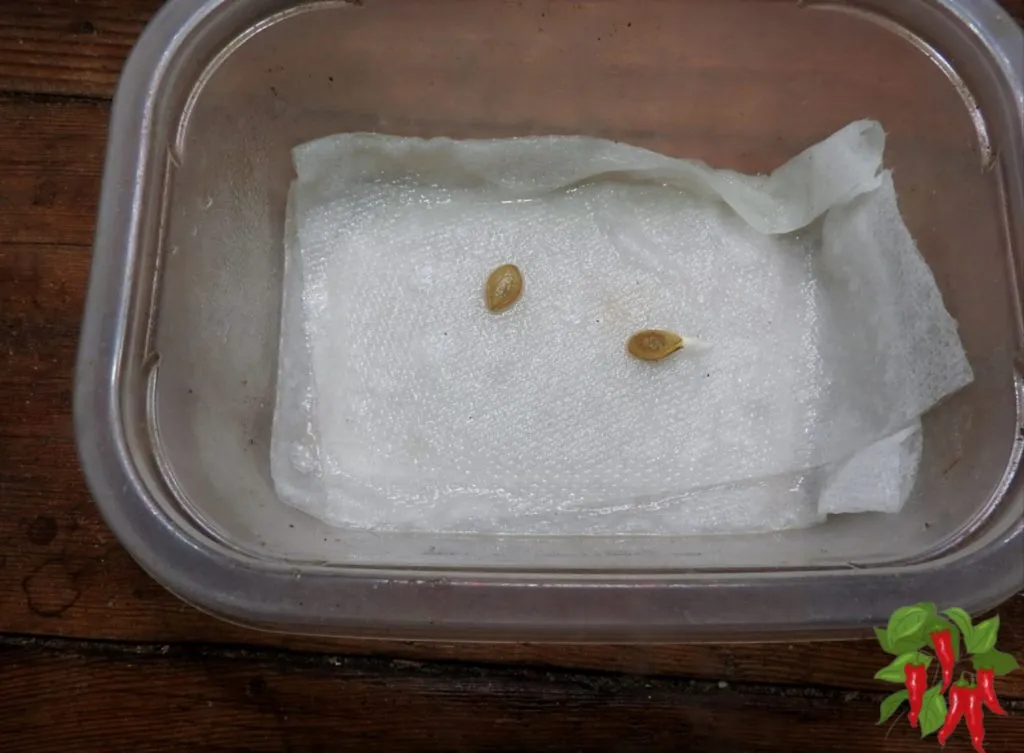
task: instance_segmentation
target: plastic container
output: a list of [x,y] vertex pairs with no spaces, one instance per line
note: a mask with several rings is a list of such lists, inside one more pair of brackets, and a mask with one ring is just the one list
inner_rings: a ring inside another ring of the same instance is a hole
[[[735,0],[466,3],[458,0],[380,0],[302,3],[283,0],[171,0],[147,29],[125,68],[114,108],[75,396],[77,434],[84,468],[101,511],[122,543],[156,580],[195,606],[235,622],[289,632],[465,639],[632,640],[770,640],[845,634],[882,623],[897,606],[925,599],[975,610],[993,606],[1024,585],[1024,547],[1022,478],[1021,279],[1024,248],[1024,36],[1013,20],[989,0],[853,0],[827,3]],[[268,471],[280,305],[283,221],[292,146],[333,132],[364,130],[423,136],[476,137],[569,132],[605,137],[745,171],[768,171],[850,121],[877,118],[889,133],[886,161],[894,170],[902,210],[958,322],[977,380],[927,417],[924,464],[912,499],[900,515],[840,516],[815,529],[760,536],[571,538],[378,535],[333,529],[277,502]]]

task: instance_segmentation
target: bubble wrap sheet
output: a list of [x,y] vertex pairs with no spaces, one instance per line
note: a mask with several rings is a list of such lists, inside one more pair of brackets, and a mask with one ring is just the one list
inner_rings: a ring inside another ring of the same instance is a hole
[[[742,175],[616,143],[577,136],[468,141],[345,134],[302,145],[293,152],[297,175],[289,197],[278,391],[271,454],[273,480],[282,501],[338,526],[382,530],[526,534],[721,533],[768,531],[814,525],[829,513],[900,510],[912,487],[921,453],[921,414],[973,379],[953,320],[899,213],[891,175],[882,168],[885,134],[876,122],[855,122],[767,176]],[[660,363],[641,363],[626,354],[627,338],[644,328],[666,328],[698,342]],[[482,287],[490,271],[506,262],[519,265],[526,285],[520,302],[499,316],[485,310]]]

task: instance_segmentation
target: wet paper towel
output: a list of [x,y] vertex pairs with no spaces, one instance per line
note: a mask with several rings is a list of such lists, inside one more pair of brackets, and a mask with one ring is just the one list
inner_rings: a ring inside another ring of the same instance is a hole
[[[273,479],[282,501],[338,526],[384,530],[543,534],[730,533],[813,526],[829,513],[899,510],[911,491],[921,453],[921,414],[973,379],[953,320],[899,213],[891,175],[882,168],[884,133],[876,122],[853,123],[767,176],[742,175],[608,141],[573,136],[471,141],[346,134],[305,144],[293,152],[298,175],[289,196],[279,377],[271,453]],[[665,328],[702,343],[655,365],[629,358],[624,344],[636,330]],[[493,269],[508,262],[521,268],[526,288],[518,304],[498,316],[485,309],[482,284]]]

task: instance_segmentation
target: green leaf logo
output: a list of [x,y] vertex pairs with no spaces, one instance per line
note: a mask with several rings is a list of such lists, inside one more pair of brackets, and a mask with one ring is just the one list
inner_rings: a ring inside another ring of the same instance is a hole
[[941,686],[937,685],[928,689],[925,694],[919,720],[921,737],[923,738],[938,731],[942,727],[947,715],[947,703],[941,692]]
[[896,692],[886,697],[882,702],[880,708],[880,717],[878,724],[886,722],[908,698],[908,691],[904,689]]
[[977,671],[985,669],[989,669],[993,670],[996,676],[1004,676],[1018,670],[1020,666],[1017,660],[1010,654],[993,649],[985,653],[971,656],[973,668]]
[[973,627],[971,634],[966,640],[968,651],[973,654],[983,654],[992,650],[995,646],[1000,622],[998,617],[994,617]]
[[888,639],[887,632],[886,630],[876,627],[874,630],[876,637],[883,650],[887,653],[894,654]]
[[969,639],[972,631],[971,619],[968,613],[962,609],[958,608],[952,608],[942,612],[959,630],[965,641]]
[[896,610],[890,619],[887,628],[886,633],[890,646],[894,646],[902,640],[921,638],[920,634],[927,621],[932,615],[926,607],[921,605],[915,605]]
[[918,652],[908,652],[897,657],[888,665],[876,673],[874,678],[882,681],[902,684],[905,680],[905,667],[909,664],[929,666],[932,661],[932,657]]

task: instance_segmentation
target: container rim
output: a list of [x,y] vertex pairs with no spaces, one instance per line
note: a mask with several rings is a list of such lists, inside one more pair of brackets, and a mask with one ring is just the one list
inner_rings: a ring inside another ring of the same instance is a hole
[[[789,640],[860,632],[885,621],[895,608],[941,593],[954,605],[976,612],[995,606],[1024,586],[1024,519],[1018,519],[1002,534],[966,547],[959,555],[908,566],[865,570],[736,574],[676,574],[599,577],[572,574],[536,580],[536,575],[417,572],[347,568],[301,571],[292,566],[243,559],[211,541],[198,540],[180,527],[155,500],[139,474],[127,441],[121,398],[133,281],[139,261],[144,182],[154,160],[155,104],[171,63],[206,19],[227,3],[223,0],[174,0],[165,4],[146,28],[124,68],[113,105],[90,281],[77,359],[73,404],[77,446],[86,481],[103,518],[128,552],[154,579],[184,600],[223,619],[253,627],[297,633],[436,639],[660,642],[674,640]],[[935,5],[953,14],[991,53],[990,61],[1013,96],[1017,119],[1024,133],[1024,31],[992,0],[934,0]],[[1004,503],[1020,508],[1024,503],[1024,473],[1010,479]]]

